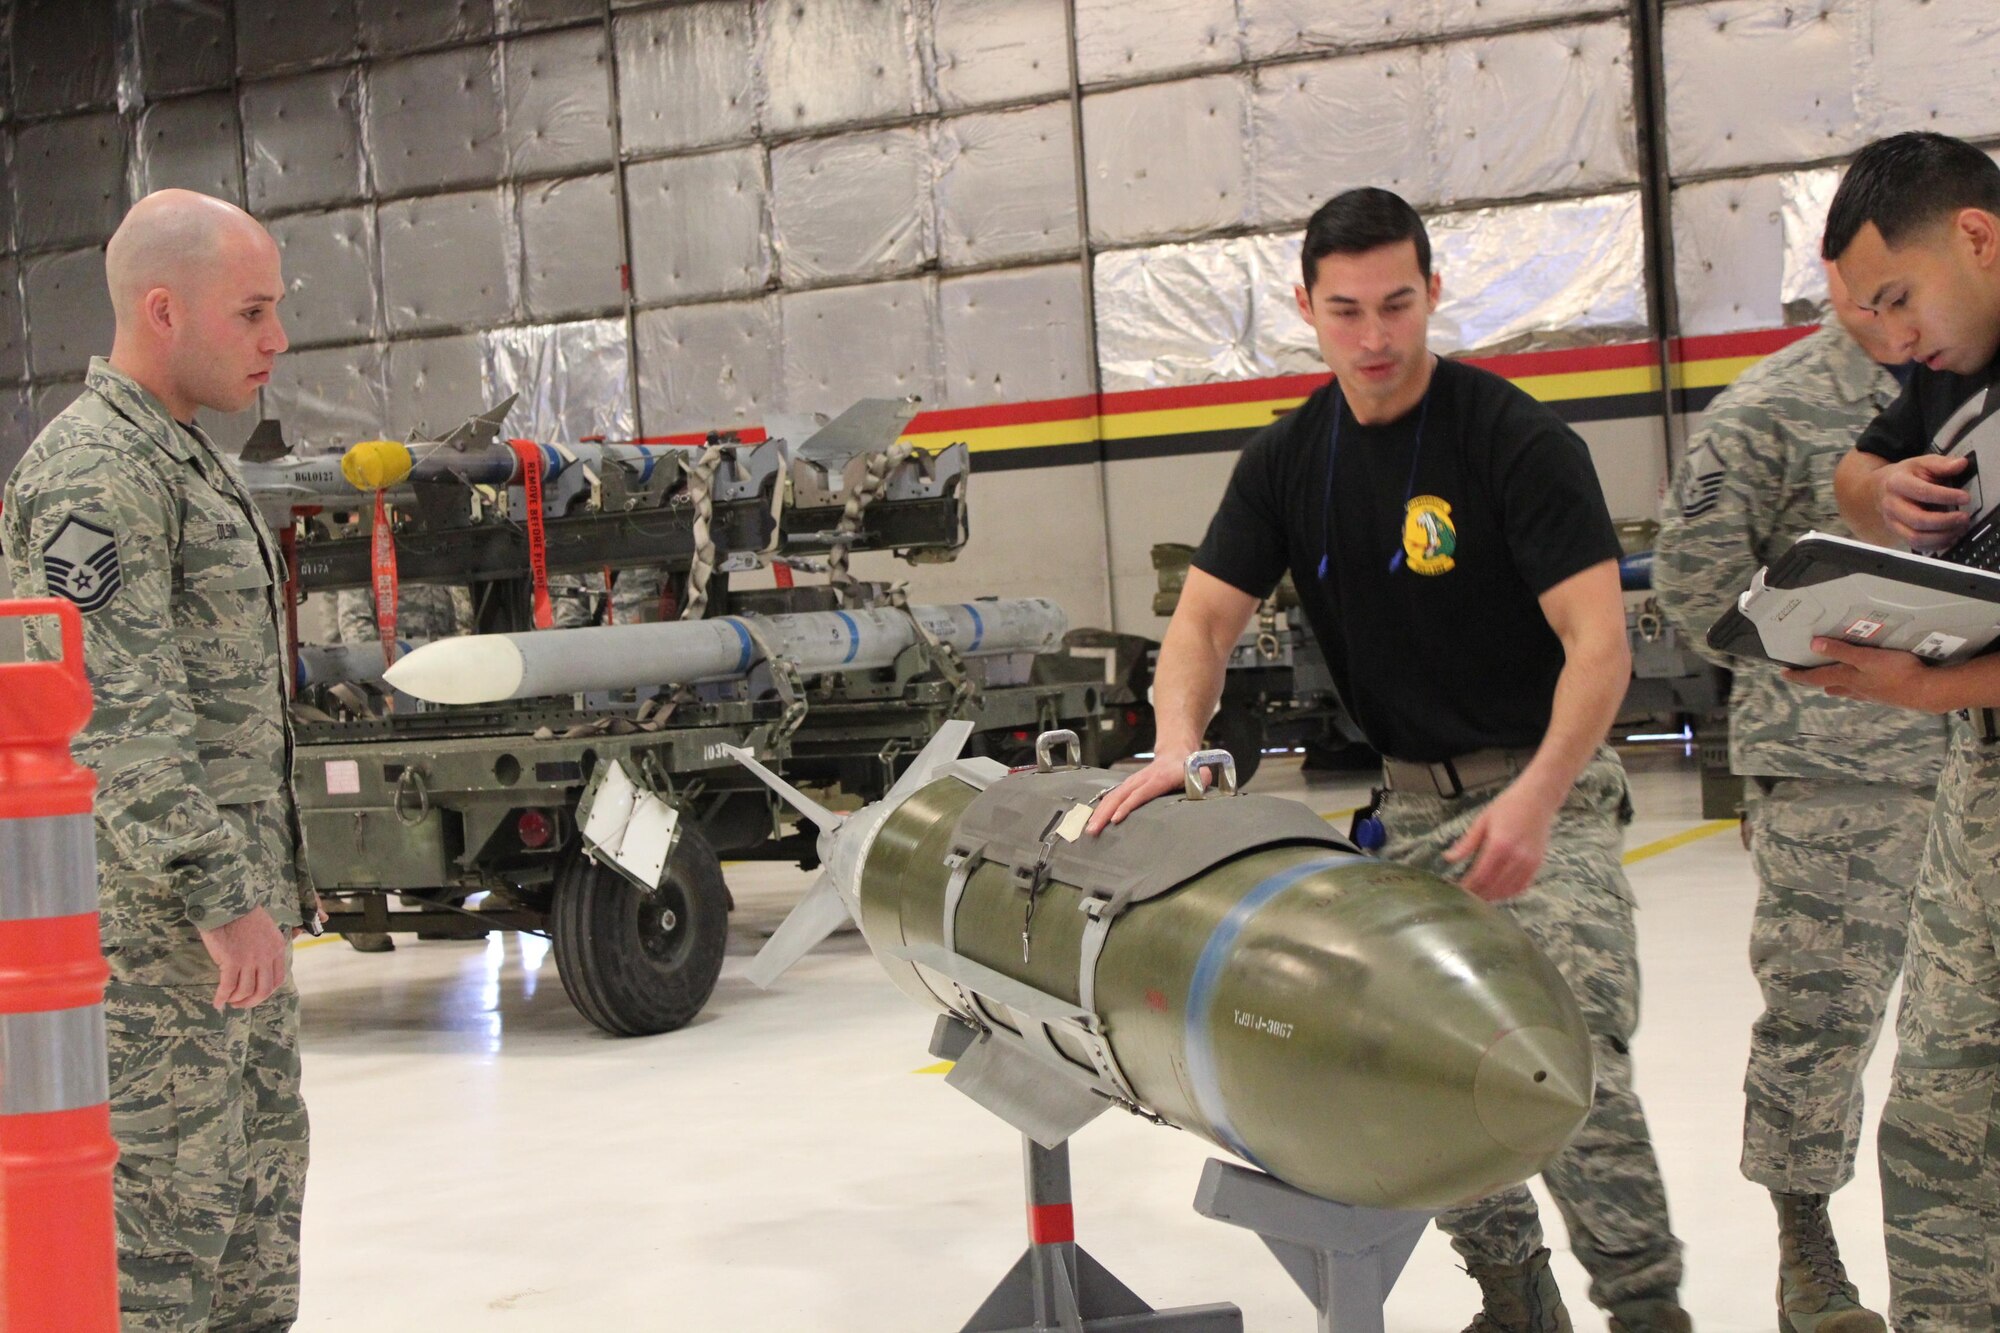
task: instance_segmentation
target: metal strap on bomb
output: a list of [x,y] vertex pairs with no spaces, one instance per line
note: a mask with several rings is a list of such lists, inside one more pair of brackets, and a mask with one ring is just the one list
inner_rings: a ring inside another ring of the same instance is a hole
[[848,570],[849,549],[853,538],[860,536],[865,510],[886,488],[893,473],[917,451],[915,446],[900,439],[888,449],[868,454],[864,463],[862,479],[849,490],[836,531],[836,539],[828,554],[829,580],[845,594],[855,583]]
[[806,718],[810,706],[804,690],[802,675],[797,665],[777,650],[754,616],[738,616],[729,618],[734,623],[740,625],[761,653],[783,706],[780,718],[771,731],[768,744],[778,746],[789,740]]
[[727,452],[723,446],[711,442],[693,464],[687,466],[687,493],[695,512],[693,528],[694,549],[688,570],[681,619],[698,620],[705,615],[708,596],[708,584],[717,564],[717,553],[712,534],[714,477]]
[[909,622],[933,669],[953,687],[953,700],[947,717],[956,718],[964,715],[967,709],[978,705],[982,693],[978,680],[967,671],[962,657],[951,645],[938,638],[909,607],[906,588],[899,583],[889,594],[887,603],[890,608],[900,612]]

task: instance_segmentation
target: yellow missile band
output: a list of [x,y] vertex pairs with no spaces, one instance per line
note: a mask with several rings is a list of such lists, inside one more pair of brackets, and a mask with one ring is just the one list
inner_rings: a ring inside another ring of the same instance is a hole
[[364,492],[382,490],[398,484],[410,474],[413,466],[413,456],[405,444],[388,440],[372,440],[354,444],[343,456],[341,463],[342,474],[352,486]]

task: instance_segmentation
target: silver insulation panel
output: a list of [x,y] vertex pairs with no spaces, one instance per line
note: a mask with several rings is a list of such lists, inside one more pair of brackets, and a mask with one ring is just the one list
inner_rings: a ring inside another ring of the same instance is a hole
[[230,88],[235,72],[233,24],[228,6],[216,4],[184,4],[157,1],[143,5],[137,13],[139,95],[148,102],[158,98],[206,90]]
[[810,3],[777,3],[759,5],[759,58],[766,89],[762,123],[766,131],[786,132],[906,115],[919,111],[922,85],[915,0],[814,0]]
[[527,318],[540,322],[608,312],[621,304],[616,188],[612,175],[602,175],[522,185],[519,194],[521,232],[524,252],[523,296]]
[[1073,263],[989,272],[941,280],[937,285],[942,357],[942,400],[955,406],[1080,396],[1091,391],[1084,305],[1085,280],[1080,264]]
[[355,0],[236,0],[236,45],[239,68],[245,75],[261,75],[292,68],[338,63],[356,55],[359,41]]
[[756,121],[757,62],[751,4],[730,2],[682,5],[613,17],[613,35],[619,74],[620,130],[626,151],[641,153],[687,149],[754,137]]
[[1762,176],[1693,184],[1677,188],[1672,195],[1671,216],[1681,334],[1700,335],[1777,326],[1784,321],[1779,292],[1786,257],[1778,176]]
[[761,423],[769,412],[780,410],[779,331],[776,298],[759,298],[747,301],[681,306],[639,312],[635,320],[637,373],[648,433],[731,428]]
[[932,157],[926,129],[899,128],[787,143],[770,150],[773,236],[782,277],[788,286],[809,285],[842,278],[863,278],[909,272],[925,264],[935,253],[930,190]]
[[378,335],[380,312],[376,278],[375,227],[371,209],[356,207],[328,213],[298,214],[272,220],[268,228],[280,247],[286,294],[278,311],[294,347],[372,340]]
[[112,106],[117,92],[116,38],[117,9],[109,3],[79,3],[75,0],[18,0],[10,7],[13,80],[13,109],[16,115],[34,116]]
[[1230,228],[1250,220],[1252,164],[1245,147],[1249,102],[1248,76],[1227,74],[1095,94],[1083,100],[1082,116],[1090,208],[1090,235],[1094,244],[1113,245]]
[[358,0],[359,32],[364,49],[373,54],[395,54],[429,46],[490,36],[495,30],[495,0],[426,0],[420,4],[404,0]]
[[[28,373],[26,336],[22,302],[20,296],[20,278],[18,261],[11,256],[0,259],[0,381],[11,382],[26,380]],[[4,423],[0,423],[0,440],[5,438]],[[0,469],[0,479],[5,477],[4,469]]]
[[754,147],[631,165],[625,175],[634,296],[644,304],[687,301],[762,290],[771,272],[772,260],[766,217],[768,202],[764,154]]
[[363,159],[359,111],[360,83],[356,69],[346,68],[248,84],[242,90],[241,101],[249,208],[257,214],[355,202],[363,199]]
[[137,184],[134,197],[165,188],[176,187],[194,190],[241,205],[245,199],[236,101],[232,93],[220,92],[166,101],[148,106],[138,120],[136,150]]
[[384,376],[385,352],[380,345],[361,345],[288,352],[277,360],[263,402],[265,417],[281,420],[287,442],[301,454],[341,451],[358,441],[381,437],[388,432],[388,400]]
[[1166,72],[1224,68],[1241,63],[1244,54],[1235,0],[1157,0],[1141,5],[1124,0],[1075,0],[1079,75],[1086,85],[1142,77]]
[[466,48],[377,63],[370,68],[364,124],[368,155],[378,193],[396,194],[494,182],[504,174],[507,156],[501,126],[497,47]]
[[383,303],[389,330],[396,335],[507,322],[513,316],[518,268],[512,216],[505,193],[495,190],[478,191],[405,200],[380,205],[378,214],[382,262]]
[[1992,71],[2000,65],[2000,8],[1980,0],[1817,0],[1776,6],[1752,0],[1713,0],[1666,9],[1664,35],[1669,159],[1677,176],[1765,167],[1768,171],[1742,180],[1688,184],[1675,189],[1672,209],[1682,333],[1696,334],[1748,329],[1814,318],[1826,292],[1816,250],[1834,179],[1829,171],[1786,169],[1844,155],[1884,134],[1917,127],[1978,139],[2000,135],[2000,102],[1992,96]]
[[434,338],[410,339],[391,343],[386,351],[387,436],[394,439],[441,438],[460,423],[486,409],[481,334],[458,334]]
[[612,144],[607,57],[603,35],[600,29],[589,28],[548,34],[509,42],[504,47],[505,130],[509,171],[516,175],[565,172],[605,166],[612,160]]
[[479,336],[483,393],[486,404],[496,403],[511,394],[519,396],[504,425],[509,434],[532,439],[574,442],[593,434],[612,439],[631,438],[637,433],[627,376],[630,363],[624,322],[616,318],[494,330]]
[[1829,295],[1825,266],[1820,256],[1825,223],[1840,174],[1835,168],[1784,173],[1779,179],[1783,256],[1779,297],[1788,317],[1807,323],[1816,320]]
[[1013,112],[974,113],[940,122],[932,147],[939,257],[946,267],[969,267],[1025,257],[1077,252],[1078,218],[1071,107],[1066,103],[1054,103]]
[[17,204],[17,242],[25,249],[101,242],[108,239],[124,212],[126,196],[126,128],[117,115],[105,113],[61,118],[22,126],[15,136],[13,162]]
[[27,256],[22,265],[30,371],[36,380],[83,375],[91,356],[108,353],[115,325],[104,273],[104,251],[100,245],[84,249]]
[[941,108],[956,109],[1067,92],[1069,74],[1064,0],[932,0],[935,93]]
[[931,404],[940,398],[935,280],[914,279],[786,294],[779,297],[782,346],[782,391],[780,411],[837,413],[860,398],[916,396]]
[[[1426,220],[1444,295],[1431,323],[1431,343],[1438,351],[1491,353],[1645,337],[1648,325],[1642,262],[1642,217],[1636,191],[1609,195],[1438,215]],[[1300,281],[1298,232],[1288,232],[1164,246],[1100,255],[1095,268],[1097,329],[1104,390],[1113,391],[1324,370],[1309,327],[1296,309],[1292,286]]]

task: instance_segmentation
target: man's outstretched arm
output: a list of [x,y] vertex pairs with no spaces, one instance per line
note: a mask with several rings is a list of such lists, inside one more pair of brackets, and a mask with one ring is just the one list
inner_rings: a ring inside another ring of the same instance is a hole
[[1185,760],[1197,750],[1220,697],[1228,658],[1259,605],[1259,600],[1197,567],[1191,567],[1161,647],[1152,690],[1156,728],[1155,757],[1147,766],[1128,777],[1100,800],[1086,831],[1094,835],[1154,798],[1183,789]]

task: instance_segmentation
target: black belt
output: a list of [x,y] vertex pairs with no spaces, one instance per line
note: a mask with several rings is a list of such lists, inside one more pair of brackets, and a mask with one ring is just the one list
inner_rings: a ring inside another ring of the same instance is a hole
[[1958,709],[1958,716],[1969,724],[1977,741],[1982,744],[1993,744],[2000,741],[2000,711],[1992,708]]
[[1531,749],[1485,749],[1442,761],[1427,763],[1384,758],[1384,782],[1387,789],[1434,793],[1446,799],[1456,798],[1468,791],[1513,778],[1527,767],[1535,752]]

